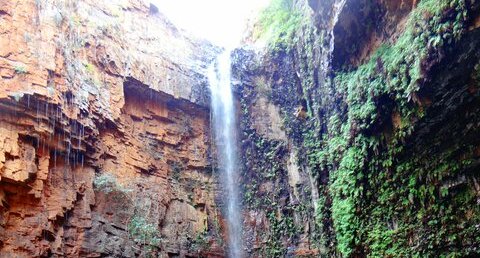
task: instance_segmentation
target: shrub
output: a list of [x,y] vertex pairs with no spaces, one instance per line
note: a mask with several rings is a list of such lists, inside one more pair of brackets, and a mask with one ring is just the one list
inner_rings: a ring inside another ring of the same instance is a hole
[[126,187],[121,185],[117,182],[117,178],[113,175],[108,173],[103,173],[96,176],[93,182],[95,190],[101,191],[105,193],[110,193],[114,192],[118,193],[125,194],[125,195],[133,191],[130,189]]
[[136,242],[143,245],[143,250],[146,257],[155,257],[155,251],[161,242],[161,238],[158,232],[158,226],[153,223],[148,221],[145,216],[139,215],[138,214],[132,217],[128,225],[128,232],[130,237]]
[[158,233],[157,225],[148,221],[145,217],[139,215],[135,215],[130,221],[128,225],[128,230],[130,235],[133,239],[135,241],[148,245],[156,246],[159,245],[161,239]]

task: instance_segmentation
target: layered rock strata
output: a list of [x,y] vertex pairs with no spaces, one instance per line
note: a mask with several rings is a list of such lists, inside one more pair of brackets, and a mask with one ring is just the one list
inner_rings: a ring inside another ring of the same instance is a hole
[[190,38],[170,24],[155,6],[138,1],[25,1],[7,0],[0,4],[0,257],[59,257],[152,256],[171,257],[204,254],[214,257],[223,253],[221,233],[222,218],[215,200],[218,182],[212,171],[206,67],[219,50],[206,42]]

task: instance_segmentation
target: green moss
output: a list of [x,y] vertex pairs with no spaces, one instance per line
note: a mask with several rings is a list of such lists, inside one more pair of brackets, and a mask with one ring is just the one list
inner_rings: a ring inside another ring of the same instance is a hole
[[[282,154],[285,153],[285,144],[279,141],[266,139],[256,133],[252,128],[244,132],[245,133],[243,141],[243,144],[249,147],[244,147],[245,151],[244,157],[249,157],[249,160],[245,162],[248,166],[246,172],[251,174],[245,177],[249,179],[249,183],[245,185],[244,194],[244,203],[252,208],[258,208],[267,209],[272,207],[272,203],[277,199],[279,193],[282,189],[278,187],[273,191],[262,198],[258,199],[261,183],[275,180],[280,177],[284,177],[286,173],[284,164],[286,163],[285,158]],[[253,159],[250,157],[261,157],[261,159]]]
[[[367,126],[376,121],[375,98],[387,93],[395,99],[403,116],[407,116],[412,107],[410,104],[419,88],[424,75],[421,60],[425,60],[428,55],[435,60],[437,54],[444,45],[452,43],[462,35],[468,17],[463,0],[449,1],[422,1],[416,9],[411,14],[407,24],[407,29],[393,46],[384,45],[373,55],[369,62],[361,66],[354,72],[340,75],[336,79],[336,83],[347,96],[347,101],[350,107],[351,119],[360,121],[362,126]],[[448,11],[454,11],[455,15],[447,16]]]
[[316,229],[313,237],[316,241],[317,243],[316,244],[318,248],[326,249],[326,247],[327,243],[325,231],[326,232],[325,224],[327,220],[328,219],[326,215],[327,213],[326,196],[321,194],[316,202],[315,221],[315,229]]
[[[445,52],[464,35],[469,13],[465,0],[422,0],[411,13],[404,32],[394,43],[381,46],[368,61],[354,69],[336,74],[332,86],[329,81],[317,83],[313,71],[318,68],[314,54],[320,37],[312,30],[302,38],[305,42],[296,42],[294,32],[277,34],[275,42],[288,41],[280,44],[294,50],[281,53],[288,55],[293,52],[297,61],[291,76],[299,79],[302,89],[293,82],[284,80],[281,85],[271,85],[271,99],[281,105],[284,124],[290,138],[301,147],[301,157],[319,186],[321,197],[318,201],[315,216],[315,231],[320,246],[336,246],[328,251],[330,255],[384,257],[452,257],[478,254],[479,250],[471,247],[479,238],[477,226],[480,220],[480,215],[472,179],[456,187],[448,186],[472,169],[474,157],[474,143],[459,142],[449,145],[443,141],[454,140],[444,135],[437,136],[432,131],[432,141],[423,143],[425,147],[414,148],[418,141],[427,140],[415,135],[419,122],[428,117],[425,105],[420,102],[419,90],[424,86],[431,66],[437,64],[445,56]],[[271,163],[278,162],[269,155],[262,155],[270,152],[269,142],[257,137],[253,132],[246,130],[250,150],[245,155],[249,157],[264,157],[269,162],[256,161],[252,166],[258,174],[247,192],[248,200],[255,201],[262,183],[282,176],[282,168],[270,173]],[[272,194],[264,198],[255,208],[268,207],[270,223],[277,225],[284,214],[279,215],[276,210],[278,195]],[[272,242],[268,255],[275,256],[283,255],[284,250],[278,242]],[[308,111],[308,117],[296,117],[293,112],[300,106]],[[480,81],[480,69],[478,64],[473,75],[474,80]],[[242,103],[244,114],[248,114],[248,106],[252,103]],[[285,31],[297,31],[302,25],[297,25]],[[266,28],[275,22],[271,20],[264,23]],[[328,224],[333,224],[333,229],[329,232]],[[322,114],[317,118],[315,113],[320,110]],[[299,43],[302,49],[292,48]],[[283,69],[280,74],[285,75],[288,71]],[[283,38],[277,35],[292,35]],[[325,177],[329,183],[321,182]],[[268,233],[275,231],[274,226]]]
[[88,62],[84,62],[84,64],[83,64],[87,72],[91,74],[96,74],[97,72],[96,67],[92,64]]
[[266,243],[253,255],[264,257],[281,257],[286,255],[288,247],[297,246],[301,240],[300,236],[310,233],[310,227],[305,227],[305,222],[314,214],[311,204],[306,201],[311,195],[309,187],[299,188],[294,192],[288,181],[287,165],[289,158],[289,147],[287,143],[281,140],[275,140],[265,136],[256,131],[252,121],[256,121],[249,109],[259,98],[265,96],[264,88],[272,89],[263,78],[259,78],[254,86],[243,86],[240,90],[242,97],[240,102],[242,111],[240,122],[242,130],[242,157],[243,171],[242,182],[244,198],[243,208],[254,211],[258,214],[265,214],[268,222],[256,229],[262,242]]
[[305,19],[302,11],[297,8],[292,1],[286,0],[272,0],[268,7],[263,10],[253,32],[254,39],[261,39],[266,41],[271,48],[283,48],[291,46],[292,40],[295,33],[301,26]]
[[287,247],[281,242],[285,238],[292,238],[301,233],[301,229],[300,229],[295,225],[292,216],[278,216],[275,211],[271,211],[267,214],[267,218],[269,222],[269,235],[266,244],[263,249],[263,254],[267,257],[284,257],[287,251]]
[[[440,243],[436,236],[427,236],[422,251],[409,249],[408,236],[417,228],[423,228],[421,222],[429,221],[429,227],[441,227],[440,216],[434,216],[440,211],[446,212],[447,206],[454,207],[460,203],[441,201],[449,196],[449,190],[437,183],[462,170],[457,159],[447,152],[433,162],[426,158],[425,160],[413,158],[399,163],[397,156],[404,152],[402,142],[412,134],[416,122],[425,115],[417,100],[417,93],[421,86],[426,73],[424,61],[435,62],[440,58],[439,54],[446,45],[452,44],[462,36],[467,18],[467,9],[463,1],[442,1],[426,0],[420,2],[418,6],[411,14],[407,23],[406,30],[393,45],[385,45],[378,49],[368,62],[352,71],[338,74],[335,79],[336,88],[343,97],[347,107],[347,117],[332,116],[327,126],[327,134],[323,134],[321,140],[313,130],[305,134],[304,144],[309,151],[308,160],[312,171],[330,171],[330,179],[329,188],[332,199],[331,209],[338,251],[347,257],[353,255],[356,250],[366,248],[373,257],[403,254],[407,256],[424,255]],[[393,136],[386,140],[382,135],[368,136],[381,122],[382,112],[392,113],[397,111],[401,117],[401,125],[393,130]],[[383,106],[386,98],[391,102],[391,106]],[[419,217],[413,221],[408,217],[414,215]],[[446,232],[451,232],[452,227],[444,227]],[[423,176],[428,174],[428,180]]]

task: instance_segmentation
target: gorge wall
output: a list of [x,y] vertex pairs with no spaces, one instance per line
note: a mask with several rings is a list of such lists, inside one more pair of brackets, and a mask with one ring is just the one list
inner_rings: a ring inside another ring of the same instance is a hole
[[154,5],[149,6],[140,1],[23,1],[9,0],[0,2],[0,257],[146,257],[150,256],[173,257],[196,256],[208,247],[207,255],[214,257],[223,253],[220,228],[223,220],[216,201],[217,179],[212,173],[210,139],[208,82],[205,70],[219,50],[207,42],[189,38],[167,21]]
[[[238,111],[244,227],[243,237],[247,256],[253,257],[474,257],[480,254],[480,116],[480,2],[473,0],[275,0],[273,9],[253,29],[253,39],[268,30],[271,34],[266,46],[260,49],[250,45],[251,38],[232,53],[232,71]],[[51,0],[5,0],[0,6],[0,257],[225,257],[224,193],[219,179],[211,131],[207,69],[221,49],[208,42],[192,38],[170,24],[157,7],[140,0],[97,1]],[[270,31],[265,28],[273,25],[280,28]]]
[[262,17],[257,30],[268,32],[271,24],[282,25],[276,33],[270,34],[268,49],[264,51],[246,48],[236,51],[234,70],[241,117],[246,237],[248,247],[253,257],[290,257],[294,256],[325,257],[435,257],[476,256],[480,253],[479,166],[480,162],[479,141],[479,50],[479,1],[410,1],[350,1],[332,0],[328,1],[274,1],[278,4],[268,14],[280,13],[289,15]]

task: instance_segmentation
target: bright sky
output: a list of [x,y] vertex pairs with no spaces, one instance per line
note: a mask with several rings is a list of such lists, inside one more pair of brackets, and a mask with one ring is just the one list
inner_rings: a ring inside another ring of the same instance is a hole
[[198,37],[204,38],[222,46],[229,47],[233,47],[241,38],[247,18],[256,13],[268,4],[271,0],[150,0],[153,4],[157,6],[160,12],[164,13],[177,26],[193,34]]

